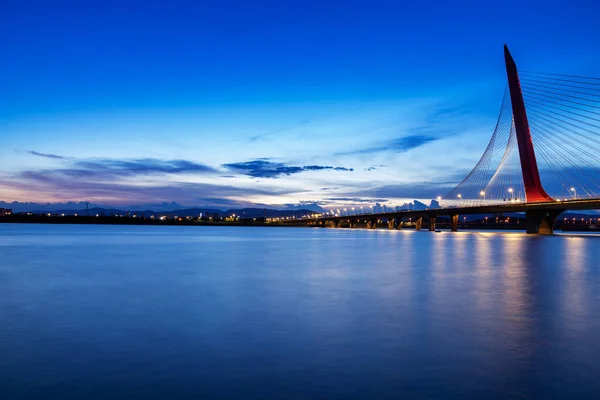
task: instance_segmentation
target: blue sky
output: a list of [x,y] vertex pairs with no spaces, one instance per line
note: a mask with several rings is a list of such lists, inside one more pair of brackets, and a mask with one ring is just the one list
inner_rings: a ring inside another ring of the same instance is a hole
[[500,2],[302,1],[167,1],[43,1],[5,0],[0,3],[0,136],[0,200],[48,202],[85,201],[109,205],[177,203],[188,205],[229,206],[263,204],[276,206],[306,202],[335,207],[386,200],[390,206],[414,199],[428,200],[449,191],[475,165],[493,131],[505,86],[502,44],[507,43],[521,69],[600,76],[599,25],[600,5],[593,1],[555,2],[504,1]]

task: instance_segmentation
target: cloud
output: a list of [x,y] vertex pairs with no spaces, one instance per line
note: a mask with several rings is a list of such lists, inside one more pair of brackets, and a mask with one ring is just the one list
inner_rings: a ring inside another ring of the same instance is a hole
[[332,198],[327,198],[324,200],[333,201],[337,201],[353,203],[369,203],[378,202],[380,203],[389,201],[387,200],[389,199],[381,198],[371,198],[349,197],[334,197]]
[[338,156],[357,155],[370,154],[388,151],[391,149],[387,146],[379,146],[377,147],[369,147],[362,149],[351,151],[335,153]]
[[[97,178],[118,176],[123,177],[128,177],[140,175],[171,174],[200,173],[214,173],[219,172],[214,168],[203,164],[181,159],[169,160],[165,160],[153,158],[131,159],[121,159],[99,158],[80,159],[41,152],[29,149],[28,153],[35,156],[59,160],[64,160],[66,167],[64,168],[52,170],[54,174],[61,174],[71,177],[93,177]],[[24,175],[31,174],[35,174],[35,171],[24,171]]]
[[[214,175],[220,171],[206,165],[186,160],[164,160],[152,158],[134,159],[114,159],[102,158],[80,159],[61,157],[63,166],[51,169],[25,170],[0,180],[0,185],[14,191],[20,191],[25,198],[44,198],[58,200],[102,199],[102,201],[117,202],[121,204],[125,202],[142,203],[178,200],[193,204],[202,204],[208,202],[221,205],[228,204],[230,197],[241,198],[245,196],[258,195],[288,194],[275,189],[250,189],[216,184],[179,182],[173,181],[171,177],[162,179],[164,175],[189,174]],[[152,185],[147,182],[142,186],[133,178],[151,176],[159,179]]]
[[205,183],[173,182],[165,184],[148,185],[140,186],[127,183],[110,181],[101,181],[94,179],[75,179],[64,174],[62,170],[44,170],[42,171],[23,171],[13,178],[0,180],[1,184],[41,198],[49,198],[53,201],[90,200],[100,201],[104,203],[125,204],[131,203],[166,202],[176,201],[187,204],[207,205],[250,205],[250,202],[239,201],[236,199],[256,195],[283,195],[293,193],[297,191],[278,188],[249,188]]
[[325,166],[312,165],[308,166],[301,167],[306,171],[315,171],[326,170],[345,171],[353,171],[353,169],[351,168],[339,167]]
[[369,154],[387,151],[392,151],[398,153],[403,153],[422,146],[433,141],[439,140],[441,138],[423,134],[414,134],[394,139],[384,143],[379,146],[369,147],[362,149],[347,152],[337,153],[337,155],[354,155]]
[[379,169],[383,167],[385,167],[385,165],[374,165],[376,166],[371,166],[367,168],[364,168],[364,171],[369,172],[371,172]]
[[213,173],[217,172],[215,169],[206,165],[185,160],[164,160],[149,158],[143,159],[134,159],[128,160],[106,159],[77,160],[72,163],[74,167],[73,171],[83,171],[84,174],[90,173],[113,174],[118,174],[127,176],[161,174],[192,173]]
[[302,166],[291,166],[284,163],[272,162],[259,159],[251,161],[227,164],[221,165],[225,168],[236,171],[255,178],[276,178],[282,176],[286,176],[306,171],[319,171],[323,170],[346,171],[353,171],[352,168],[314,165]]
[[67,158],[59,155],[57,155],[48,153],[44,153],[32,150],[29,150],[28,153],[36,156],[48,158],[53,159],[65,159]]
[[[418,121],[411,120],[405,124],[400,124],[392,128],[403,130],[396,134],[397,138],[386,139],[376,142],[358,149],[339,153],[336,155],[361,155],[385,152],[390,152],[403,153],[422,146],[434,141],[453,136],[473,130],[473,124],[480,118],[462,105],[458,106],[454,105],[453,106],[443,107],[439,106],[431,110],[423,117]],[[376,138],[380,136],[378,133],[374,134],[371,132],[362,132],[363,135]],[[418,123],[410,127],[406,125],[415,123]]]
[[301,126],[306,125],[310,123],[310,120],[301,120],[303,121],[299,121],[296,125],[272,130],[264,132],[260,134],[250,137],[249,142],[254,142],[260,139],[264,139],[266,137],[270,136],[287,131],[292,130]]
[[428,143],[439,139],[439,138],[427,135],[418,134],[414,134],[397,139],[393,140],[390,145],[391,149],[395,150],[398,152],[405,152],[410,150],[424,145]]
[[81,178],[99,180],[107,180],[114,181],[115,179],[138,176],[142,176],[166,174],[210,174],[219,172],[215,169],[206,165],[185,160],[163,160],[151,158],[139,159],[76,159],[31,151],[30,153],[38,156],[64,160],[66,164],[65,168],[59,168],[50,170],[24,171],[20,173],[21,177],[27,179],[37,179],[41,176],[47,176],[51,175],[55,177],[60,176],[67,178]]

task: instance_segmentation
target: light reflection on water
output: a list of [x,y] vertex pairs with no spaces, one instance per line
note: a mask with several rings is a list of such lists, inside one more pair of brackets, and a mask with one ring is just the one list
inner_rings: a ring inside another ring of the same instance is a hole
[[378,231],[339,229],[0,225],[0,398],[266,398],[567,398],[592,398],[600,392],[597,336],[600,331],[600,238],[587,235],[529,236],[521,233]]

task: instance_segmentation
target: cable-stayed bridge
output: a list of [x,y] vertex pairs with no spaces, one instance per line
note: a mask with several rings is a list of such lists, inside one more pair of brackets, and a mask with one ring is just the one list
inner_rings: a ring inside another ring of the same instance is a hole
[[521,212],[526,214],[526,229],[528,233],[548,234],[553,232],[554,221],[563,211],[600,209],[600,78],[529,71],[519,71],[506,45],[504,51],[508,84],[492,136],[482,156],[471,172],[448,195],[436,199],[440,207],[419,211],[403,211],[345,216],[333,213],[316,215],[301,219],[287,221],[337,227],[343,221],[353,228],[362,220],[371,228],[384,221],[390,228],[399,229],[403,219],[412,219],[419,230],[424,217],[429,219],[429,230],[435,230],[436,217],[449,216],[452,231],[458,230],[458,215]]

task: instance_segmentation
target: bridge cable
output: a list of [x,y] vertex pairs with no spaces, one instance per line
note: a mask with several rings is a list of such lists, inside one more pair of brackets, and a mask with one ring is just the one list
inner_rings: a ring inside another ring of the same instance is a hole
[[549,73],[536,71],[520,70],[519,73],[520,74],[543,75],[558,76],[584,79],[593,80],[599,80],[600,82],[600,78],[596,77],[589,77],[573,75],[569,75],[553,73]]

